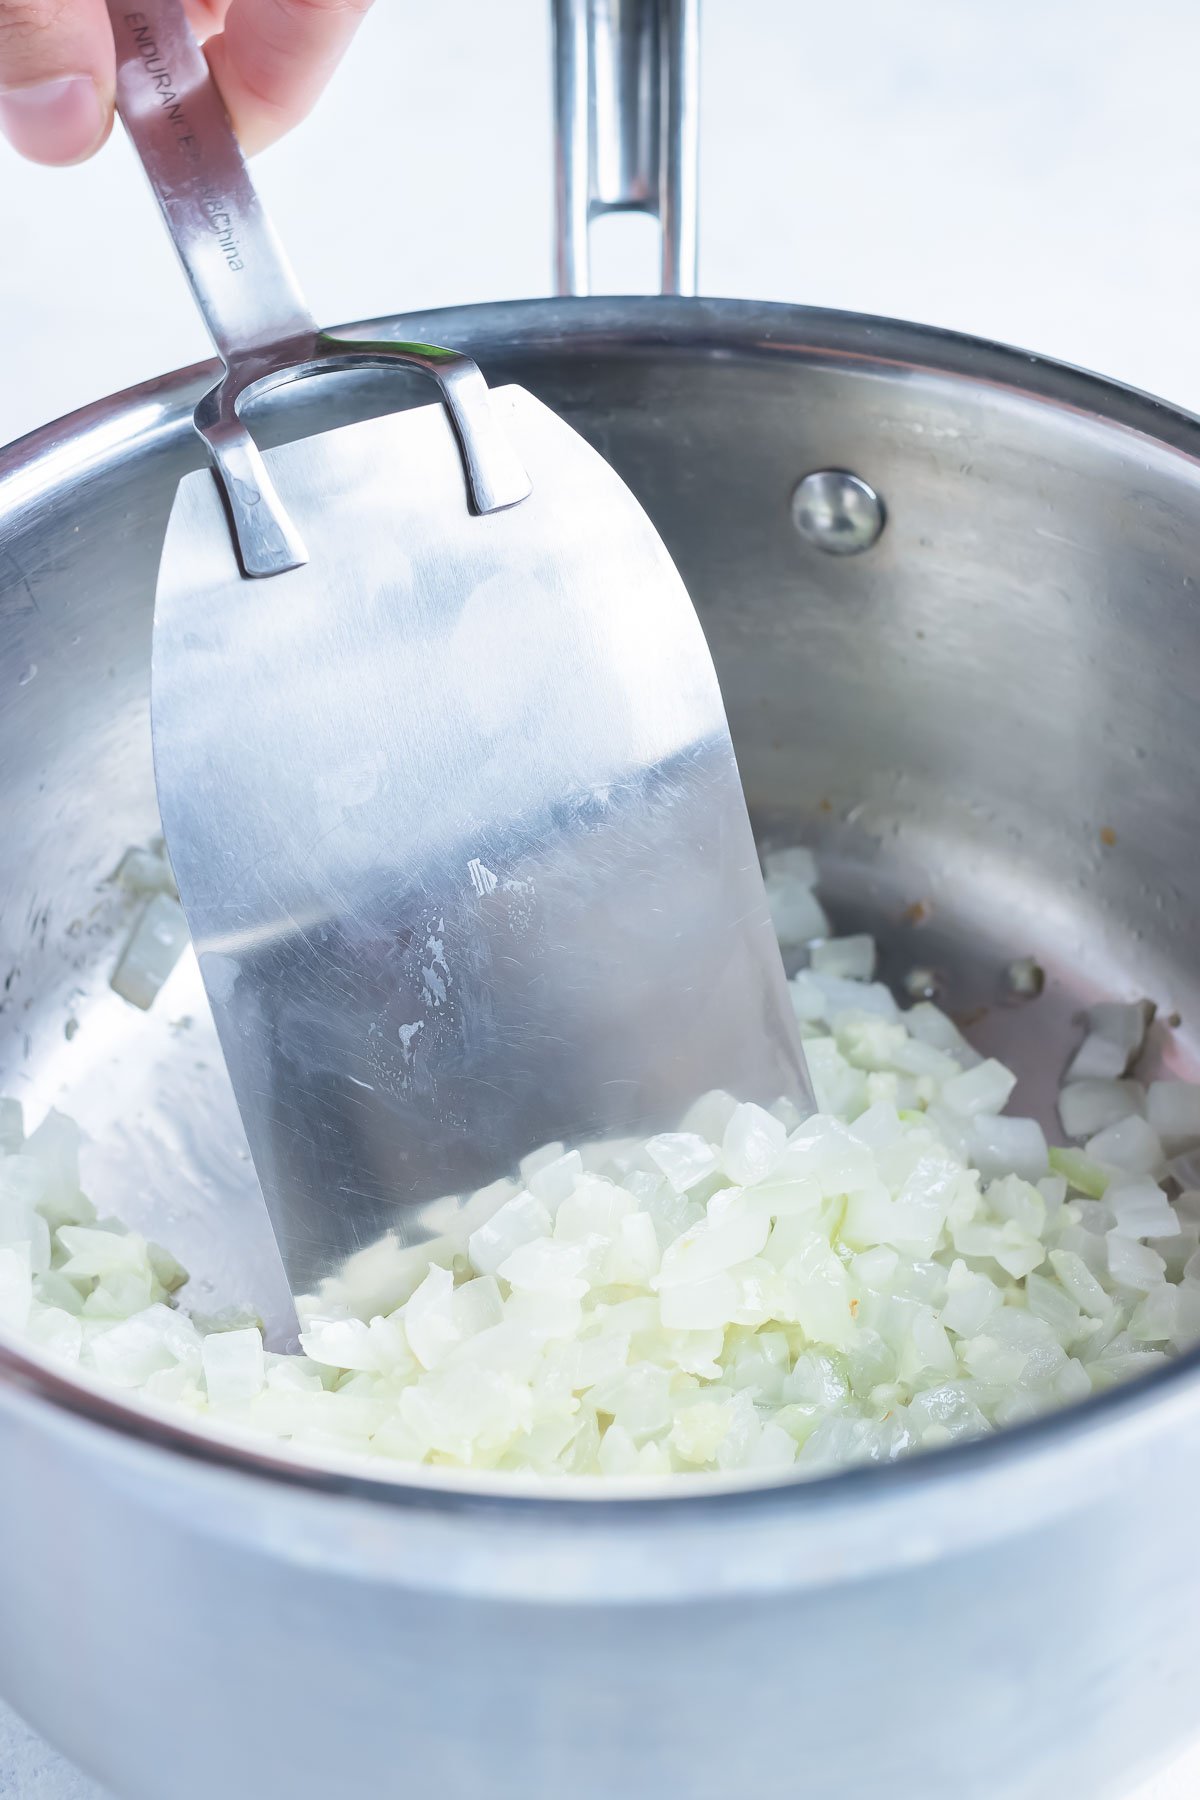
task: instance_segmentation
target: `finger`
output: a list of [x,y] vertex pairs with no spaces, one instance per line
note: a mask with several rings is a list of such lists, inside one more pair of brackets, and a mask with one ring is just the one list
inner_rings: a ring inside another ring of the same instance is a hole
[[16,150],[36,163],[67,164],[84,160],[104,142],[113,121],[114,55],[112,35],[104,0],[0,0],[0,128]]
[[232,0],[221,33],[208,41],[207,49],[210,65],[244,148],[249,153],[261,149],[295,125],[309,112],[338,63],[371,4],[371,0]]
[[184,8],[191,30],[199,42],[203,44],[222,28],[226,14],[229,9],[230,0],[183,0]]

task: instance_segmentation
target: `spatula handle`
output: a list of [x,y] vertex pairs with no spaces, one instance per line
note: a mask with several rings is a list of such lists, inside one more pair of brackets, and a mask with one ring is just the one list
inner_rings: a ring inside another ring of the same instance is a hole
[[215,346],[227,365],[240,354],[316,332],[289,263],[256,193],[216,84],[178,0],[142,0],[135,9],[121,0],[107,0],[117,48],[117,107],[158,201],[165,222]]
[[305,547],[274,488],[265,461],[239,415],[242,398],[287,382],[341,368],[406,366],[419,369],[436,382],[458,441],[471,505],[482,515],[518,503],[530,493],[529,478],[492,414],[486,384],[476,365],[461,353],[421,343],[348,341],[320,331],[306,309],[284,252],[257,196],[218,90],[178,0],[145,0],[135,9],[122,0],[107,0],[116,43],[118,109],[147,176],[205,322],[227,369],[224,378],[199,401],[194,418],[223,492],[242,573],[251,578],[284,574],[306,561]]

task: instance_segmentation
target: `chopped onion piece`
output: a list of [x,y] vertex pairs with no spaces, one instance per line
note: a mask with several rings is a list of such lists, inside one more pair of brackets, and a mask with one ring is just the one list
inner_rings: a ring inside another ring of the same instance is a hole
[[211,1405],[221,1407],[252,1399],[263,1387],[265,1375],[263,1342],[260,1331],[252,1327],[214,1334],[203,1340],[202,1361],[206,1392]]
[[806,979],[820,994],[824,1009],[820,1016],[834,1022],[842,1014],[870,1013],[888,1019],[899,1019],[900,1011],[890,990],[884,984],[853,981],[808,970]]
[[720,1158],[715,1146],[693,1131],[661,1134],[649,1140],[646,1146],[648,1156],[661,1171],[676,1193],[681,1194],[713,1174],[717,1168]]
[[870,981],[874,973],[876,960],[876,946],[873,938],[865,934],[841,938],[831,938],[814,943],[810,955],[810,966],[814,972],[846,979]]
[[1129,1056],[1122,1046],[1096,1033],[1089,1033],[1072,1058],[1063,1077],[1064,1086],[1084,1080],[1112,1081],[1124,1076],[1129,1062]]
[[1133,1115],[1108,1126],[1089,1139],[1085,1147],[1087,1155],[1096,1162],[1110,1165],[1133,1174],[1149,1174],[1163,1165],[1163,1151],[1161,1141],[1147,1121],[1138,1115]]
[[922,1002],[911,1007],[904,1015],[904,1022],[911,1037],[942,1051],[951,1056],[964,1068],[975,1067],[982,1059],[947,1014],[930,1002]]
[[735,1183],[746,1185],[763,1181],[774,1169],[784,1148],[788,1134],[783,1124],[761,1108],[752,1104],[745,1104],[738,1107],[730,1119],[724,1134],[722,1148],[722,1164],[730,1179]]
[[492,1217],[471,1234],[468,1244],[468,1253],[474,1269],[480,1274],[495,1274],[506,1259],[521,1245],[551,1235],[552,1221],[546,1208],[528,1192],[522,1191],[501,1206]]
[[178,901],[165,892],[150,900],[142,912],[122,953],[110,984],[119,995],[142,1010],[148,1009],[189,942],[185,917]]
[[1090,1007],[1086,1014],[1089,1033],[1105,1038],[1121,1047],[1130,1061],[1141,1053],[1147,1031],[1154,1018],[1156,1009],[1154,1003],[1147,998],[1131,1003],[1101,1002]]
[[1058,1101],[1059,1116],[1066,1136],[1085,1140],[1108,1126],[1142,1111],[1145,1103],[1145,1090],[1132,1080],[1079,1080],[1061,1090]]
[[1100,1283],[1078,1255],[1071,1251],[1053,1250],[1049,1254],[1049,1261],[1063,1289],[1081,1309],[1093,1318],[1104,1318],[1112,1311],[1112,1302]]
[[1185,1192],[1200,1192],[1200,1147],[1170,1157],[1167,1167],[1168,1172]]
[[1035,1120],[988,1114],[976,1114],[971,1121],[968,1144],[971,1161],[985,1178],[1014,1173],[1029,1181],[1036,1181],[1049,1172],[1049,1152],[1041,1127]]
[[941,1103],[953,1112],[969,1117],[979,1113],[998,1114],[1007,1103],[1016,1084],[1016,1076],[995,1059],[989,1059],[953,1077],[943,1085],[940,1097]]
[[1179,1150],[1187,1146],[1200,1144],[1200,1084],[1171,1080],[1153,1081],[1147,1089],[1146,1112],[1147,1120],[1170,1150]]
[[1182,1231],[1179,1218],[1160,1186],[1148,1176],[1132,1178],[1124,1177],[1113,1181],[1105,1192],[1105,1201],[1115,1220],[1115,1231],[1120,1235],[1135,1239],[1176,1236]]
[[1113,1231],[1107,1234],[1108,1267],[1114,1281],[1119,1285],[1147,1292],[1161,1285],[1165,1276],[1165,1263],[1161,1257],[1146,1245]]
[[1180,1330],[1180,1296],[1178,1288],[1168,1283],[1158,1282],[1147,1290],[1130,1318],[1129,1335],[1136,1343],[1165,1343],[1177,1338]]
[[817,896],[806,883],[797,880],[790,871],[781,869],[769,858],[764,886],[772,923],[782,948],[791,949],[828,937],[830,929],[829,919]]
[[146,848],[133,847],[126,851],[115,873],[115,879],[131,893],[143,896],[164,893],[177,900],[178,892],[172,870],[161,840],[156,847]]
[[529,1191],[536,1199],[551,1209],[572,1193],[583,1168],[583,1159],[578,1149],[556,1157],[534,1169],[526,1176]]
[[738,1292],[736,1283],[726,1270],[694,1279],[673,1283],[662,1289],[660,1300],[661,1325],[668,1331],[698,1332],[716,1328],[724,1329],[730,1322],[737,1306]]
[[817,861],[814,852],[800,845],[768,850],[763,857],[764,877],[767,881],[784,881],[798,887],[812,888],[817,885],[819,874]]
[[1089,1079],[1113,1080],[1124,1076],[1143,1048],[1146,1033],[1156,1011],[1152,1002],[1143,1001],[1130,1004],[1100,1003],[1087,1011],[1088,1032],[1067,1068],[1063,1083],[1070,1084]]
[[1070,1147],[1052,1147],[1049,1152],[1050,1167],[1053,1172],[1065,1179],[1071,1189],[1094,1198],[1101,1198],[1106,1191],[1112,1172],[1093,1161],[1080,1150]]

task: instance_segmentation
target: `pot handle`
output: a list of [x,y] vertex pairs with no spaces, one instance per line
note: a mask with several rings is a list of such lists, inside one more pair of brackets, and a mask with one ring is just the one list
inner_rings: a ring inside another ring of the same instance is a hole
[[661,292],[693,296],[697,290],[699,0],[552,0],[555,94],[556,235],[555,258],[556,289],[560,294],[585,295],[590,292],[589,236],[592,219],[613,211],[639,211],[658,218],[661,228]]

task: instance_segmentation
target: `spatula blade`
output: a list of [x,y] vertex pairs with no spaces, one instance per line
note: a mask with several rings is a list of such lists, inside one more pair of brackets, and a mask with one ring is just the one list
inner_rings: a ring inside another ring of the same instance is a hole
[[471,516],[451,426],[437,405],[352,425],[267,453],[272,480],[309,550],[308,564],[259,583],[241,578],[215,485],[207,471],[184,478],[170,519],[156,599],[152,691],[155,766],[165,835],[250,1146],[294,1292],[303,1293],[388,1229],[407,1237],[416,1206],[493,1180],[542,1142],[671,1128],[698,1094],[717,1086],[768,1103],[783,1094],[808,1107],[807,1081],[712,660],[684,585],[646,515],[613,470],[566,424],[519,387],[492,396],[533,481],[533,497],[508,512]]

